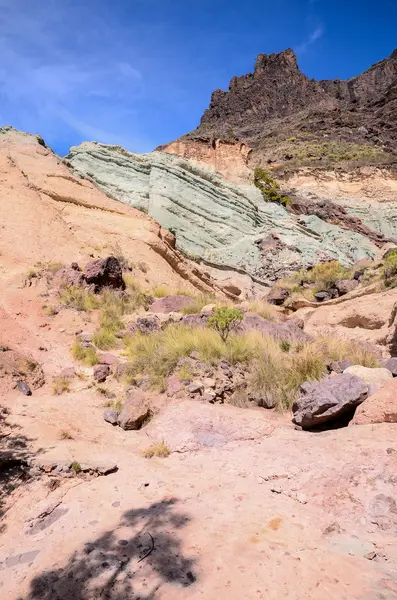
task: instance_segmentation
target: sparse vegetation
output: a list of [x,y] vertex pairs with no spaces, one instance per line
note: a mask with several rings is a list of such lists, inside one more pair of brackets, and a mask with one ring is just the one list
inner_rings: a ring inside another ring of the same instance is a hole
[[[371,367],[378,365],[377,359],[370,350],[360,344],[336,337],[328,337],[324,335],[310,342],[279,341],[256,332],[250,332],[239,334],[232,332],[224,342],[215,330],[207,328],[189,328],[178,325],[172,325],[163,331],[147,335],[137,334],[128,340],[127,353],[130,360],[129,367],[131,375],[147,375],[152,386],[157,389],[164,390],[166,386],[166,379],[176,368],[181,359],[189,357],[193,350],[199,353],[201,361],[215,365],[224,358],[232,364],[244,364],[249,375],[249,389],[257,394],[259,398],[265,394],[271,396],[278,409],[283,410],[291,406],[298,393],[300,385],[305,381],[321,379],[327,372],[327,365],[334,360],[349,359],[355,364]],[[190,375],[183,366],[178,368],[177,375],[182,380]],[[245,404],[241,389],[236,397],[236,402]]]
[[62,430],[60,434],[60,439],[63,440],[73,440],[74,438],[72,434],[68,431],[66,430]]
[[171,452],[169,448],[166,443],[164,441],[160,442],[154,443],[142,452],[142,456],[149,459],[155,457],[165,458],[169,456]]
[[257,167],[254,171],[254,184],[261,192],[263,196],[266,201],[273,202],[286,206],[290,203],[290,198],[286,195],[282,195],[280,192],[280,186],[276,180],[265,170],[261,168]]
[[88,366],[92,366],[96,365],[99,361],[95,348],[91,347],[84,347],[81,342],[76,342],[72,348],[72,355],[74,359]]
[[275,307],[264,300],[257,299],[249,302],[245,302],[244,304],[249,311],[254,313],[269,321],[276,321],[279,315],[278,311]]
[[70,392],[71,381],[69,377],[59,376],[58,376],[53,379],[53,383],[52,387],[54,395],[61,395],[66,392]]
[[81,466],[79,462],[75,461],[71,464],[71,468],[75,473],[76,475],[81,472]]
[[100,306],[100,296],[93,293],[82,287],[72,286],[64,286],[61,290],[60,295],[60,299],[63,304],[74,309],[82,311],[90,311],[96,309]]
[[180,311],[184,314],[196,314],[200,313],[203,308],[208,305],[215,303],[216,299],[215,294],[211,293],[202,293],[198,295],[193,297],[192,296],[192,301],[185,307]]
[[235,328],[239,322],[243,319],[243,313],[239,310],[233,308],[223,307],[217,309],[212,317],[208,321],[208,325],[217,331],[221,337],[221,338],[225,343],[227,339],[231,330]]
[[397,281],[394,279],[397,274],[397,249],[393,249],[386,257],[384,261],[383,272],[383,277],[386,287],[394,287],[397,285]]
[[333,260],[324,263],[320,263],[310,269],[302,269],[289,277],[278,280],[277,286],[287,289],[292,293],[302,295],[309,300],[314,300],[314,294],[320,291],[329,291],[333,289],[338,280],[351,278],[352,270],[345,268],[338,260]]
[[179,380],[183,382],[190,381],[193,379],[193,374],[192,370],[190,366],[186,364],[180,366],[176,374]]
[[120,398],[118,398],[113,400],[105,402],[104,406],[107,408],[111,408],[111,409],[116,411],[119,412],[121,411],[123,404],[123,400]]

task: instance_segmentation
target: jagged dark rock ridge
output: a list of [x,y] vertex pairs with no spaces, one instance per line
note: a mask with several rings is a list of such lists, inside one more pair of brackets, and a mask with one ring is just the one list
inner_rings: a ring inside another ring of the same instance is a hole
[[309,78],[300,71],[294,51],[288,49],[278,54],[262,55],[257,56],[254,72],[231,80],[228,91],[216,90],[212,95],[210,106],[204,113],[199,127],[185,137],[209,141],[216,139],[234,139],[246,142],[253,148],[266,146],[270,138],[277,139],[298,133],[315,136],[316,139],[326,139],[371,146],[378,149],[391,162],[397,155],[397,49],[387,58],[375,64],[362,74],[349,80],[331,80],[317,81]]

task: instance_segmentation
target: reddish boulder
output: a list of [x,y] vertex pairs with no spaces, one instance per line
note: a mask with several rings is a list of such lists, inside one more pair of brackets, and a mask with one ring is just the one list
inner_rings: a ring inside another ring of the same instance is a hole
[[397,422],[397,379],[393,379],[392,381],[367,399],[362,405],[358,407],[351,423],[353,425],[358,425],[374,423],[380,423],[384,422],[389,423],[393,423]]
[[96,382],[101,383],[102,383],[106,380],[110,373],[110,369],[109,365],[105,364],[100,364],[94,367],[94,369],[93,376]]
[[290,296],[290,292],[286,289],[279,287],[273,287],[270,292],[266,298],[267,302],[271,304],[279,306],[283,304],[288,297]]
[[192,298],[188,296],[184,295],[170,295],[162,298],[156,299],[150,308],[151,312],[156,313],[164,313],[177,312],[192,303]]
[[137,393],[134,393],[127,398],[119,414],[118,421],[119,426],[125,430],[139,430],[150,420],[153,415],[153,412],[148,401],[143,397]]
[[122,275],[122,268],[119,261],[116,257],[110,256],[106,258],[90,261],[85,268],[85,277],[87,284],[95,286],[95,291],[97,292],[106,287],[124,290],[125,288],[125,284]]
[[338,292],[339,296],[343,296],[343,295],[347,294],[357,288],[357,287],[359,283],[356,279],[349,280],[351,279],[344,279],[336,282],[335,286]]

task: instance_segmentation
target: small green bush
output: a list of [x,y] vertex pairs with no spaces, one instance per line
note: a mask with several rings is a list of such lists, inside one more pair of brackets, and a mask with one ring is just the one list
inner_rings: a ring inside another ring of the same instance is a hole
[[93,347],[83,347],[80,342],[76,342],[72,348],[72,355],[74,359],[88,366],[92,366],[96,365],[99,361],[98,355]]
[[243,319],[243,313],[239,310],[233,308],[224,307],[218,308],[213,316],[209,318],[208,323],[209,326],[217,331],[221,337],[221,339],[225,342],[227,339],[231,330]]
[[393,249],[388,255],[385,259],[384,263],[383,272],[383,276],[385,283],[387,287],[393,287],[393,278],[397,273],[397,249]]
[[259,167],[254,169],[254,184],[261,192],[263,196],[266,201],[273,202],[281,204],[286,207],[292,201],[288,196],[280,194],[280,186],[275,179],[273,179],[267,171]]

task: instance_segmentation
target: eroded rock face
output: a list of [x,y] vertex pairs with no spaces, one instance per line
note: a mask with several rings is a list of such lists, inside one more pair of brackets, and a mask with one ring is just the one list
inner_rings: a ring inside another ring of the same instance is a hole
[[[315,215],[294,215],[280,205],[270,202],[265,202],[259,190],[253,185],[236,185],[219,177],[207,167],[168,154],[156,152],[143,155],[132,154],[119,147],[93,143],[85,143],[72,149],[67,160],[76,172],[88,177],[110,196],[144,211],[176,235],[176,246],[191,256],[204,261],[211,266],[237,270],[255,277],[258,281],[269,283],[294,270],[332,259],[339,259],[343,264],[350,265],[363,258],[374,258],[377,248],[373,241],[361,233],[349,231],[334,223],[327,223]],[[270,248],[266,242],[269,238],[277,241]]]
[[[232,78],[227,91],[217,90],[212,94],[210,106],[203,114],[200,126],[193,132],[182,138],[196,140],[227,139],[232,131],[235,138],[254,147],[271,131],[293,132],[305,123],[307,130],[316,135],[319,130],[337,134],[349,125],[358,138],[367,143],[375,145],[380,134],[390,150],[396,150],[396,133],[384,124],[395,121],[396,109],[396,97],[397,55],[396,51],[360,75],[347,81],[320,81],[310,80],[300,71],[294,51],[288,49],[277,54],[258,54],[253,73]],[[375,103],[378,109],[374,111],[371,103]]]
[[351,375],[341,374],[328,379],[318,382],[307,383],[302,386],[302,391],[301,395],[292,407],[293,415],[293,422],[305,429],[311,429],[339,419],[350,412],[365,400],[368,395],[369,386],[358,377]]

